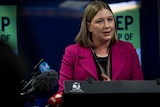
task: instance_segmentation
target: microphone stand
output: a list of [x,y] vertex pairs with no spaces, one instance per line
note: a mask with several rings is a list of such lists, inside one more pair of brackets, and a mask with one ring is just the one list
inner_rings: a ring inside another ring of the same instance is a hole
[[[21,96],[26,97],[26,94],[29,98],[29,101],[30,107],[40,107],[38,106],[33,105],[35,104],[35,100],[36,96],[35,97],[34,92],[33,94],[32,92],[28,94],[24,93],[20,93]],[[30,85],[33,80],[32,78],[24,87],[22,90],[24,90]]]
[[30,107],[40,107],[38,106],[34,106],[35,102],[35,95],[32,94],[29,96],[30,100]]
[[[23,87],[21,91],[23,92],[23,91],[27,89],[32,82],[33,81],[33,77],[38,75],[36,71],[35,73],[34,71],[44,59],[43,58],[41,59],[40,60],[33,68],[33,72],[31,73],[32,75],[32,79]],[[29,93],[29,99],[30,107],[40,107],[38,106],[34,106],[35,101],[35,97],[37,97],[33,94],[35,93]],[[26,95],[24,93],[20,93],[21,97],[22,96]],[[26,81],[25,80],[25,82],[26,82]]]

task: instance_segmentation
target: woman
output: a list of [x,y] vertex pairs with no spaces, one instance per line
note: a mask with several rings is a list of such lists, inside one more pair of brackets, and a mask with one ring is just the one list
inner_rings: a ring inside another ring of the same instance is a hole
[[144,79],[138,56],[136,52],[136,50],[130,42],[125,42],[117,39],[117,31],[116,24],[113,13],[109,5],[102,1],[98,0],[99,1],[93,1],[88,4],[84,12],[80,30],[78,34],[75,38],[76,43],[66,47],[64,56],[63,57],[61,66],[60,71],[60,75],[58,83],[59,87],[58,92],[49,99],[49,103],[54,106],[58,104],[58,100],[54,102],[56,94],[57,95],[61,95],[63,94],[64,86],[63,82],[66,80],[85,80],[88,78],[92,78],[95,80],[109,81],[114,80],[142,80]]

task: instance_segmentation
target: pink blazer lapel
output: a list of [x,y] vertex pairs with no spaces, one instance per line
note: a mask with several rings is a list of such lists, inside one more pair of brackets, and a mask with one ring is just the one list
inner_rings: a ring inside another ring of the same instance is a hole
[[116,79],[119,75],[122,70],[122,69],[125,65],[125,63],[127,59],[128,58],[124,58],[124,53],[125,55],[124,50],[124,49],[118,47],[118,45],[115,45],[112,49],[112,53],[111,51],[112,55],[111,54],[112,60],[111,58],[112,62],[112,79],[115,80],[116,80]]
[[86,49],[82,48],[81,49],[81,50],[79,54],[79,57],[81,57],[81,59],[79,63],[81,64],[84,69],[88,72],[96,79],[98,79],[97,71],[95,63],[93,58],[92,53],[90,49],[91,48],[84,48]]

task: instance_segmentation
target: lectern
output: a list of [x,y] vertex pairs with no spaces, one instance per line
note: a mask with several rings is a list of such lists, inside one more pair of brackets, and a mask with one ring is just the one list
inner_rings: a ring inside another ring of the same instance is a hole
[[160,84],[155,80],[133,80],[107,81],[108,82],[104,81],[75,81],[71,80],[73,81],[65,81],[64,84],[64,92],[62,100],[61,107],[84,107],[88,106],[90,107],[95,106],[99,107],[116,106],[127,106],[125,107],[132,106],[136,106],[145,105],[149,106],[159,105],[160,107]]

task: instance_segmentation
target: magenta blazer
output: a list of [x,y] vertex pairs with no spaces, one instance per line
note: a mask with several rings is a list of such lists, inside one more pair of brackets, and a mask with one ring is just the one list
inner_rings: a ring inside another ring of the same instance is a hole
[[[62,64],[61,64],[59,80],[58,81],[59,87],[58,91],[62,91],[64,90],[63,83],[64,80],[85,80],[90,77],[96,79],[94,80],[98,80],[98,76],[95,62],[90,48],[83,47],[78,44],[73,44],[65,48],[65,53],[62,59]],[[119,40],[112,48],[111,54],[112,68],[112,80],[142,80],[144,79],[142,70],[140,64],[139,60],[138,55],[136,52],[136,50],[130,42],[126,42]]]

